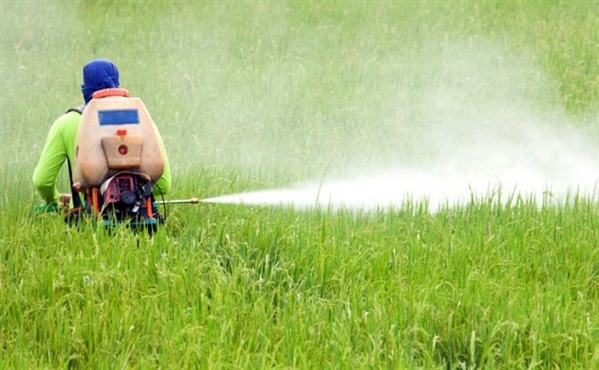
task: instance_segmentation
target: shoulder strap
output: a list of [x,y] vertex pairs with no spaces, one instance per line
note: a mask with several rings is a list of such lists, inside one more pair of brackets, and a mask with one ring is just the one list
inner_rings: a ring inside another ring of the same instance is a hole
[[79,194],[73,187],[73,179],[71,166],[70,161],[67,157],[67,162],[70,180],[71,196],[73,203],[74,209],[80,208],[81,206],[81,200]]
[[81,105],[76,107],[70,108],[65,111],[65,113],[74,112],[79,112],[77,113],[82,114],[84,109],[86,105],[84,104]]
[[[73,200],[73,205],[75,209],[81,207],[81,200],[78,192],[73,189],[73,180],[71,164],[69,159],[67,156],[67,163],[69,174],[72,202]],[[82,103],[82,105],[68,109],[65,113],[74,112],[78,112],[76,113],[82,114],[83,111],[86,105]]]

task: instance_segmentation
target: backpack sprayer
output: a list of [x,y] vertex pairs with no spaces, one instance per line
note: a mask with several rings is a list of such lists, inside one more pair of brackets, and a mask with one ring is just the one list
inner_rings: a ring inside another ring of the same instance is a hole
[[[196,204],[203,201],[197,198],[170,200],[156,200],[153,191],[163,173],[165,162],[164,148],[157,128],[142,101],[138,98],[131,98],[127,89],[111,88],[95,92],[87,105],[69,109],[82,114],[78,130],[73,163],[67,161],[71,186],[71,199],[74,207],[65,214],[65,221],[71,225],[76,224],[82,216],[96,216],[105,227],[113,227],[123,224],[136,229],[146,229],[151,233],[156,231],[158,226],[164,222],[164,216],[159,213],[158,206],[172,204]],[[55,212],[60,210],[57,205],[34,207],[35,212]]]
[[78,131],[73,164],[68,163],[72,187],[72,197],[74,209],[67,213],[66,222],[76,223],[81,214],[96,216],[108,227],[124,224],[137,228],[144,228],[152,232],[165,220],[158,211],[157,204],[190,203],[198,203],[197,199],[166,201],[155,201],[153,187],[163,174],[165,159],[164,148],[157,128],[145,106],[139,98],[132,98],[126,89],[116,88],[97,91],[84,109],[78,110],[82,115]]

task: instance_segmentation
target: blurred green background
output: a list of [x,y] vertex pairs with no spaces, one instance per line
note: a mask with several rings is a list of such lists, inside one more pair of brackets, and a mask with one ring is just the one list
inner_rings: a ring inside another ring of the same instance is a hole
[[511,111],[529,109],[545,117],[566,116],[566,121],[596,132],[599,51],[597,47],[598,14],[596,1],[128,1],[5,1],[1,2],[0,99],[1,167],[15,166],[25,174],[32,172],[49,125],[64,109],[80,104],[81,65],[93,58],[104,57],[114,60],[121,70],[121,84],[145,102],[163,134],[177,181],[201,170],[252,173],[270,185],[353,170],[398,162],[417,163],[440,156],[436,149],[444,140],[429,138],[449,118],[455,127],[464,122],[510,127],[527,122],[509,122]]

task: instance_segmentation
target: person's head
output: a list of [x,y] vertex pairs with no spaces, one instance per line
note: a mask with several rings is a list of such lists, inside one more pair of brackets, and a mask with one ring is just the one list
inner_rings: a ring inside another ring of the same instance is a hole
[[117,66],[109,60],[103,59],[96,59],[87,63],[83,68],[83,82],[81,88],[85,103],[88,103],[92,98],[92,96],[96,91],[108,88],[115,88],[119,87],[119,72]]

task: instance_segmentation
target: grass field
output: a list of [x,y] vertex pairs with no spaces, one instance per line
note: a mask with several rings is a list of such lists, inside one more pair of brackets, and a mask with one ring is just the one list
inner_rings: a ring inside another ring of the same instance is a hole
[[[0,177],[0,368],[301,368],[480,369],[594,369],[599,367],[599,193],[570,191],[560,204],[504,190],[472,198],[471,202],[430,212],[422,199],[376,209],[265,207],[223,204],[169,207],[166,226],[152,238],[122,229],[111,235],[89,223],[71,229],[56,215],[31,213],[40,201],[30,181],[50,124],[67,108],[80,104],[81,66],[92,58],[107,57],[120,67],[122,85],[144,101],[161,130],[173,171],[172,199],[196,196],[201,198],[276,187],[400,164],[412,167],[460,166],[468,149],[478,153],[507,147],[520,156],[522,147],[551,148],[562,167],[573,167],[565,153],[599,164],[599,3],[595,1],[151,1],[5,1],[0,2]],[[64,170],[58,186],[67,192],[68,178]],[[526,135],[555,132],[530,142]],[[574,146],[565,132],[577,134]],[[506,151],[497,157],[514,158]]]

